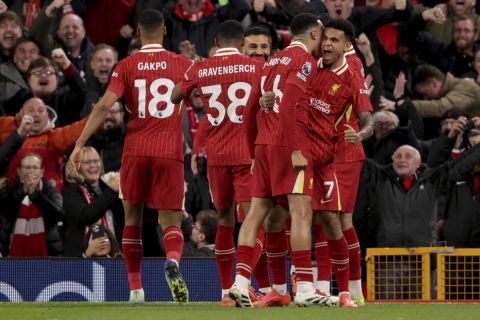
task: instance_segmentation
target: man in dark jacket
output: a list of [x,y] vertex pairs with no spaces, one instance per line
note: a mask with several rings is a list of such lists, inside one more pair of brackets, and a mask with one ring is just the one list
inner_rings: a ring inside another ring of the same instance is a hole
[[[445,193],[450,185],[470,171],[476,163],[480,162],[480,145],[475,147],[457,159],[432,169],[421,163],[420,154],[417,150],[410,146],[405,145],[398,148],[393,155],[393,164],[388,166],[380,166],[368,158],[363,168],[355,214],[358,221],[366,217],[370,236],[366,247],[412,247],[429,246],[436,240],[435,231],[437,216],[438,199],[439,195]],[[405,262],[396,261],[386,263],[381,272],[379,287],[379,295],[381,299],[419,299],[422,291],[418,288],[420,277],[415,266]]]
[[449,186],[472,169],[474,165],[480,161],[480,146],[475,147],[457,159],[434,168],[429,168],[421,163],[419,151],[410,146],[405,145],[398,148],[393,155],[393,164],[388,166],[381,166],[371,160],[367,160],[362,171],[359,193],[355,212],[357,219],[366,216],[369,224],[369,233],[376,236],[369,238],[373,241],[367,247],[408,247],[429,246],[435,239],[435,225],[437,221],[437,200],[439,195],[446,192]]
[[[480,247],[480,211],[479,207],[480,191],[480,165],[476,164],[472,170],[450,184],[448,191],[445,196],[446,200],[446,204],[445,209],[440,211],[437,226],[438,239],[446,241],[447,245],[461,248]],[[451,158],[457,157],[458,153],[452,150],[458,140],[449,133],[449,136],[443,135],[436,140],[435,153],[430,155],[439,162],[446,161]],[[454,124],[450,132],[456,131],[456,134],[464,139],[468,137],[467,147],[473,147],[480,143],[480,131],[477,127],[468,130],[464,133],[463,129],[466,117],[462,119],[458,119],[455,123],[462,122],[462,125]],[[480,118],[473,118],[475,124],[480,125]]]

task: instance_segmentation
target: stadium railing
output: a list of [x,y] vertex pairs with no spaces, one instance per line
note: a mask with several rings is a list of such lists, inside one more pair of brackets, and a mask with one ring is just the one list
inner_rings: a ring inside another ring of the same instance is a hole
[[421,247],[417,248],[368,248],[366,256],[367,286],[367,301],[417,301],[440,301],[463,302],[480,300],[480,249],[456,249],[452,247]]

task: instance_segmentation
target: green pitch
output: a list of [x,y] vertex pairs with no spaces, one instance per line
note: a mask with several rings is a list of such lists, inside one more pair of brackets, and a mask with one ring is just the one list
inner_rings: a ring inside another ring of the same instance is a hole
[[139,306],[130,306],[124,303],[0,303],[0,320],[97,320],[180,320],[184,319],[203,320],[234,320],[238,319],[253,320],[257,319],[266,320],[281,320],[285,319],[300,320],[339,320],[343,319],[354,320],[359,319],[378,320],[387,320],[391,319],[400,320],[420,319],[425,320],[453,320],[457,319],[466,320],[477,320],[480,316],[480,304],[469,304],[369,304],[364,307],[353,310],[334,308],[322,308],[318,307],[300,308],[293,306],[281,308],[253,309],[226,308],[213,303],[191,303],[183,306],[171,303],[149,303]]

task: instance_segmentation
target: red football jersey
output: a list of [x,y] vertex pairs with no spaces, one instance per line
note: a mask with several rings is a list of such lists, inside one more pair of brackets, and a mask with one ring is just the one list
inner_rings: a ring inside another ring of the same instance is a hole
[[[357,131],[359,131],[359,123],[358,112],[373,112],[373,108],[369,99],[368,100],[368,104],[365,98],[362,103],[358,105],[351,105],[338,125],[339,130],[341,134],[335,146],[335,163],[341,163],[364,160],[365,156],[362,143],[355,144],[355,145],[345,142],[343,132],[347,124],[354,128]],[[355,74],[355,78],[361,82],[365,78],[365,74],[362,63],[360,59],[353,48],[345,53],[345,57],[351,71]],[[365,89],[369,91],[364,81],[362,82],[360,90]],[[365,95],[369,98],[367,91]]]
[[365,78],[365,74],[362,62],[361,60],[356,53],[355,49],[352,47],[351,49],[347,51],[344,55],[348,64],[350,69],[356,73],[361,77]]
[[301,100],[301,104],[305,104],[310,107],[309,126],[309,133],[312,143],[312,154],[317,160],[324,161],[332,161],[335,154],[335,162],[339,153],[333,148],[337,140],[344,139],[343,134],[344,129],[341,125],[344,118],[349,116],[349,106],[353,105],[363,110],[368,108],[372,109],[368,94],[366,91],[363,78],[359,78],[357,74],[349,68],[345,60],[341,67],[335,70],[331,70],[320,68],[310,84],[308,94],[306,98]]
[[198,61],[187,71],[181,84],[181,91],[188,96],[193,89],[197,87],[204,103],[207,119],[206,128],[207,132],[206,149],[209,165],[246,165],[251,163],[245,138],[245,131],[243,123],[243,112],[251,93],[252,85],[259,76],[264,62],[241,54],[236,48],[221,48],[211,57],[203,61]]
[[[284,130],[279,127],[280,118],[279,113],[282,112],[279,107],[281,104],[282,99],[289,99],[283,96],[284,90],[287,83],[295,85],[300,90],[304,93],[307,91],[308,84],[310,80],[316,73],[316,60],[311,54],[307,52],[307,48],[300,42],[294,41],[286,48],[268,59],[264,66],[260,83],[261,93],[273,91],[276,97],[276,101],[272,110],[261,109],[257,112],[256,117],[257,134],[255,144],[262,144],[283,146],[287,146]],[[299,145],[308,148],[307,124],[308,122],[308,109],[305,105],[301,105],[297,103],[295,107],[296,119],[297,140]]]
[[119,62],[113,73],[107,90],[113,92],[120,98],[125,96],[126,108],[130,115],[127,126],[128,130],[124,145],[123,156],[129,156],[161,157],[183,161],[182,113],[180,106],[170,102],[170,97],[176,83],[180,82],[184,73],[192,62],[183,56],[168,51],[158,44],[144,45],[139,52]]

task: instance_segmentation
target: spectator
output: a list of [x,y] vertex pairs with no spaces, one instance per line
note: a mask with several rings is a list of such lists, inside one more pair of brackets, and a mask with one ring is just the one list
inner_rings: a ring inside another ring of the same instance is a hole
[[15,115],[19,110],[18,108],[24,104],[24,102],[32,96],[40,98],[53,109],[57,113],[58,117],[55,124],[57,126],[64,126],[80,119],[80,113],[84,104],[84,98],[86,94],[86,86],[75,67],[69,61],[62,49],[55,49],[52,53],[55,60],[60,63],[67,85],[63,87],[59,88],[59,74],[58,69],[52,61],[46,58],[41,57],[32,62],[27,71],[28,76],[27,79],[29,90],[20,90],[17,94],[7,101],[3,101],[3,107],[6,114],[11,115]]
[[97,257],[115,258],[120,257],[124,257],[117,242],[111,231],[102,224],[94,224],[88,228],[88,232],[85,234],[82,255],[84,258]]
[[474,70],[473,64],[474,60],[474,52],[480,47],[476,42],[478,35],[478,21],[476,17],[471,16],[465,16],[461,15],[456,17],[454,21],[453,32],[453,39],[451,43],[447,45],[433,38],[429,34],[422,32],[416,35],[416,45],[419,58],[429,62],[445,72],[449,72],[456,77],[460,77],[466,73]]
[[472,63],[474,69],[461,76],[463,77],[461,78],[473,80],[476,84],[480,86],[480,47],[477,47],[474,53],[474,59]]
[[277,25],[286,26],[290,25],[292,18],[298,14],[302,13],[321,12],[325,12],[325,5],[320,1],[292,0],[253,0],[253,7],[254,11],[269,22]]
[[24,37],[19,40],[14,52],[13,59],[1,64],[0,65],[0,91],[1,93],[0,100],[8,100],[16,95],[19,91],[23,90],[30,93],[30,89],[27,83],[28,69],[32,61],[37,60],[40,56],[40,47],[34,40]]
[[380,60],[379,60],[382,72],[382,76],[384,81],[384,90],[387,96],[388,95],[393,93],[399,74],[403,72],[405,79],[405,83],[403,95],[408,96],[413,96],[414,92],[412,83],[413,81],[413,75],[420,62],[418,56],[417,49],[418,49],[412,36],[412,32],[405,29],[400,29],[398,38],[396,51],[394,55],[385,54],[385,52],[380,51]]
[[357,220],[367,216],[369,234],[374,236],[369,237],[370,242],[367,247],[410,247],[429,246],[435,239],[435,225],[437,221],[437,198],[459,179],[473,168],[475,164],[480,162],[480,146],[475,147],[458,159],[430,169],[421,163],[420,153],[413,147],[405,145],[398,148],[392,156],[393,164],[388,166],[381,166],[368,158],[362,171],[361,182],[355,212]]
[[328,13],[331,18],[348,20],[355,26],[356,37],[362,33],[364,33],[370,39],[375,59],[378,60],[378,52],[379,42],[377,36],[377,29],[382,26],[394,22],[400,22],[407,21],[413,13],[413,7],[409,0],[395,0],[394,5],[390,8],[380,8],[368,6],[366,7],[354,7],[354,0],[323,0]]
[[21,147],[24,142],[26,137],[29,135],[31,126],[33,125],[33,118],[27,114],[22,117],[21,123],[18,129],[14,129],[3,144],[0,145],[0,178],[8,168],[9,163],[14,156]]
[[23,23],[21,17],[13,11],[6,11],[0,14],[0,62],[5,62],[12,59],[14,51],[14,49],[22,35],[22,31]]
[[90,147],[84,147],[80,155],[78,173],[70,171],[68,165],[66,171],[66,177],[70,184],[65,187],[63,195],[65,200],[63,206],[66,218],[65,256],[82,256],[83,239],[88,227],[94,223],[101,224],[111,231],[115,239],[122,234],[123,224],[123,208],[121,202],[118,197],[119,187],[119,176],[117,172],[112,172],[104,175],[103,165],[100,156],[94,148]]
[[65,155],[72,150],[86,122],[86,118],[82,120],[61,128],[54,128],[56,114],[54,110],[50,108],[39,98],[29,98],[23,105],[19,113],[19,118],[11,117],[0,117],[0,143],[3,143],[13,130],[17,129],[19,125],[19,120],[25,115],[29,115],[34,119],[29,135],[25,140],[21,148],[10,163],[6,176],[13,177],[19,162],[19,158],[26,152],[34,152],[40,154],[44,163],[44,175],[45,179],[54,181],[59,189],[62,190],[63,182],[61,166],[64,160]]
[[200,157],[198,163],[198,173],[192,173],[191,162],[193,143],[196,138],[199,131],[200,123],[205,114],[203,103],[200,95],[197,89],[194,89],[188,98],[184,100],[184,104],[182,124],[183,128],[185,145],[184,152],[184,164],[185,180],[187,184],[187,190],[185,194],[185,210],[194,216],[201,210],[209,209],[213,207],[211,199],[207,175],[206,157]]
[[43,176],[44,170],[42,157],[34,153],[26,153],[20,159],[20,164],[17,170],[16,183],[8,185],[0,193],[1,204],[2,208],[1,213],[13,227],[10,231],[11,240],[9,256],[55,256],[63,253],[63,245],[56,224],[63,219],[62,200],[60,192],[46,181]]
[[208,51],[214,44],[214,40],[220,23],[225,20],[232,19],[240,21],[246,16],[250,9],[250,6],[247,0],[230,0],[227,5],[217,8],[212,4],[211,0],[198,0],[194,1],[184,0],[177,0],[166,4],[163,11],[165,19],[165,26],[168,31],[164,40],[164,47],[168,50],[179,52],[179,46],[182,41],[188,40],[195,45],[196,53],[203,57],[208,57]]
[[45,7],[52,0],[5,0],[8,6],[8,10],[13,11],[20,15],[25,23],[25,28],[28,30],[31,26],[33,22],[38,16],[40,14],[41,8]]
[[480,106],[477,101],[480,101],[480,89],[476,84],[471,81],[456,78],[452,75],[448,73],[446,75],[436,68],[430,65],[423,65],[416,69],[414,76],[414,87],[417,93],[423,96],[425,100],[413,100],[412,102],[422,117],[427,118],[439,118],[447,111],[455,107],[465,112],[468,117],[480,116]]
[[93,106],[104,93],[114,66],[118,63],[118,52],[112,47],[105,44],[97,44],[92,50],[90,58],[90,66],[92,70],[92,74],[87,79],[87,96],[85,100],[85,105],[82,112],[82,116],[89,114]]
[[[427,138],[432,138],[437,136],[437,129],[439,126],[440,119],[446,111],[456,108],[463,112],[469,117],[480,116],[480,106],[477,101],[480,101],[480,88],[473,81],[456,78],[452,75],[448,73],[446,75],[437,68],[431,65],[425,64],[418,67],[414,74],[413,85],[416,92],[423,96],[424,100],[413,100],[407,99],[398,101],[399,104],[408,103],[412,103],[415,107],[420,115],[424,118],[425,128],[425,134]],[[382,99],[382,105],[394,105],[395,103],[386,99]]]
[[480,18],[475,12],[474,9],[475,0],[467,0],[461,1],[453,0],[449,0],[448,5],[444,3],[441,3],[432,8],[420,7],[419,12],[412,17],[412,30],[416,31],[421,30],[427,31],[429,33],[436,39],[440,41],[445,45],[452,43],[453,31],[453,27],[455,18],[461,15],[472,15],[477,21],[476,25],[478,25]]
[[198,256],[211,257],[215,257],[215,242],[217,223],[217,215],[214,210],[202,210],[197,214],[195,223],[193,224],[193,228],[191,238],[184,246],[183,256],[200,257]]
[[[445,241],[447,245],[461,248],[480,247],[480,215],[478,209],[479,204],[480,168],[478,163],[474,166],[472,171],[468,172],[451,184],[446,196],[446,210],[439,218],[437,225],[437,231],[439,239]],[[444,135],[436,141],[438,147],[434,148],[440,152],[431,155],[439,162],[446,161],[452,157],[456,158],[459,155],[452,149],[462,137],[469,139],[467,146],[475,147],[480,141],[480,130],[477,129],[480,124],[480,118],[475,118],[470,121],[472,127],[465,129],[466,118],[462,117],[453,124],[448,136]]]
[[55,36],[48,32],[53,27],[55,20],[55,13],[71,1],[59,0],[54,0],[44,9],[32,25],[29,32],[31,37],[35,39],[41,46],[43,50],[42,52],[44,56],[50,56],[54,49],[60,47],[66,52],[68,58],[80,73],[80,77],[84,78],[92,72],[88,63],[91,51],[93,46],[86,36],[85,28],[81,17],[73,13],[66,14],[62,16],[58,29]]
[[122,105],[120,102],[116,102],[110,109],[103,123],[103,130],[95,134],[89,139],[88,144],[89,146],[93,146],[101,155],[102,160],[106,172],[115,171],[120,171],[121,158],[125,137],[127,130],[124,120],[124,113]]
[[88,37],[95,46],[103,43],[111,46],[119,51],[122,57],[126,55],[128,43],[134,34],[133,20],[137,3],[137,0],[105,0],[101,1],[86,1],[86,11],[83,17],[85,22],[85,27]]
[[411,123],[406,115],[402,115],[402,121],[399,120],[399,116],[390,110],[381,110],[373,114],[373,120],[374,134],[371,138],[364,142],[364,147],[367,157],[373,159],[379,164],[383,165],[390,164],[392,160],[391,156],[398,147],[402,145],[410,145],[418,149],[420,144],[418,142],[412,127]]

